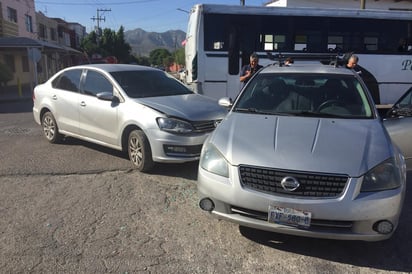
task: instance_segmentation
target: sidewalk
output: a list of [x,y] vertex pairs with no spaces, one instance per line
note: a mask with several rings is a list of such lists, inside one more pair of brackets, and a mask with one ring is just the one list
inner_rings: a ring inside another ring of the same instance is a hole
[[16,86],[5,86],[7,87],[1,86],[0,89],[0,103],[4,103],[17,101],[22,100],[31,100],[32,98],[32,93],[31,89],[29,85],[23,85],[20,89]]

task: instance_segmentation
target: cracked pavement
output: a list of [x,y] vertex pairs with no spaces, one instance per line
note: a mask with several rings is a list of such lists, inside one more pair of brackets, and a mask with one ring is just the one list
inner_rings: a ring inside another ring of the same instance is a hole
[[[31,112],[12,114],[0,114],[0,273],[220,273],[410,273],[412,269],[412,232],[409,227],[412,217],[412,191],[408,188],[400,224],[394,236],[387,241],[373,243],[323,240],[280,235],[246,228],[212,218],[198,208],[196,184],[197,163],[174,165],[159,165],[153,173],[140,173],[130,169],[128,160],[117,152],[71,139],[59,145],[50,145],[42,138],[40,128],[33,123]],[[407,180],[410,186],[412,173]]]

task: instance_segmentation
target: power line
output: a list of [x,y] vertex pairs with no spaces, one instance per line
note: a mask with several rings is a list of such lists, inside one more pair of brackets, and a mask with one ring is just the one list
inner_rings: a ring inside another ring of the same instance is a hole
[[[137,0],[133,1],[115,2],[111,2],[99,3],[99,5],[120,5],[137,4],[151,2],[158,1],[160,0]],[[57,2],[41,1],[36,1],[36,4],[40,4],[59,5],[65,5],[74,6],[78,5],[82,6],[87,5],[96,5],[92,3],[78,2],[72,3],[74,2],[68,3]]]

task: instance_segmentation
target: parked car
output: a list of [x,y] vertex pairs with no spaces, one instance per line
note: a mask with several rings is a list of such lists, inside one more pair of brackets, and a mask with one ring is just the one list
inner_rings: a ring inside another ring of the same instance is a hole
[[250,80],[232,105],[231,99],[223,98],[218,103],[231,109],[229,113],[204,143],[198,169],[198,190],[200,197],[200,207],[215,217],[258,229],[299,236],[331,239],[377,241],[390,238],[396,230],[404,200],[406,185],[406,172],[405,161],[400,149],[392,141],[379,116],[369,92],[358,74],[349,69],[318,63],[297,61],[291,66],[272,65],[264,68]]
[[385,116],[383,121],[385,126],[389,133],[392,139],[401,149],[406,161],[408,170],[412,170],[412,86],[405,93],[393,106],[388,112]]
[[33,113],[35,121],[42,126],[44,135],[49,142],[55,143],[61,140],[63,136],[71,136],[119,150],[127,151],[134,167],[141,171],[147,171],[151,169],[155,162],[176,163],[198,160],[203,142],[209,133],[213,131],[218,122],[224,117],[227,111],[213,100],[192,92],[177,80],[161,70],[143,66],[116,64],[95,64],[71,67],[60,71],[46,82],[35,87],[33,95]]

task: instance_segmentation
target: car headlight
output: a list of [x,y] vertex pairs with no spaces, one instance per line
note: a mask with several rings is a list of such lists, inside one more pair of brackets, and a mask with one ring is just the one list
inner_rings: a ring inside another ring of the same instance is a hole
[[362,192],[380,191],[398,188],[401,184],[401,177],[400,170],[396,164],[395,160],[392,158],[385,161],[372,169],[364,175],[361,191]]
[[174,118],[168,118],[160,117],[158,118],[157,119],[157,123],[158,125],[161,130],[173,133],[181,134],[193,132],[194,128],[193,127],[189,122]]
[[216,147],[209,143],[208,143],[203,146],[201,157],[200,160],[200,167],[210,172],[227,178],[229,177],[229,173],[228,164],[226,160],[220,152],[218,151]]

